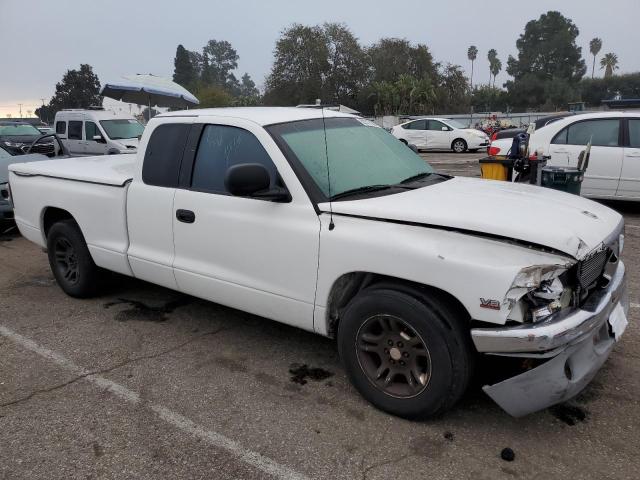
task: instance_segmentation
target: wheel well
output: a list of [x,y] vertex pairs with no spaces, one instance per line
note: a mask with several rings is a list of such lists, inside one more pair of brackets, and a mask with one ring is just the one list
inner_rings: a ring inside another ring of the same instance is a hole
[[56,223],[60,221],[70,219],[74,220],[73,216],[66,210],[54,207],[47,207],[44,212],[42,221],[43,231],[44,236],[45,240],[51,227]]
[[408,145],[408,141],[405,139],[400,139],[398,140],[406,145]]
[[326,317],[328,337],[335,338],[342,313],[352,299],[363,289],[373,287],[384,287],[396,289],[420,299],[426,296],[437,296],[445,300],[463,316],[470,320],[470,315],[462,303],[455,297],[449,293],[439,288],[395,277],[366,272],[352,272],[343,275],[336,280],[331,289],[328,300]]
[[467,146],[468,145],[465,139],[464,139],[460,137],[454,139],[451,144],[451,148],[453,149],[453,146],[455,142],[459,140],[463,142],[464,142],[465,146]]

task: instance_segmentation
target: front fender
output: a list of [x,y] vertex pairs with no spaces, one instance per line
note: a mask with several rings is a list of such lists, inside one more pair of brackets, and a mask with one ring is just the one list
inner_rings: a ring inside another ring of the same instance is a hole
[[516,276],[522,269],[533,265],[566,264],[571,258],[527,248],[521,245],[475,235],[414,225],[406,225],[362,218],[334,215],[335,229],[328,230],[329,215],[324,213],[321,217],[320,254],[314,327],[317,332],[326,335],[328,331],[326,310],[334,283],[344,275],[353,272],[366,272],[393,277],[440,289],[455,297],[468,311],[472,319],[502,325],[506,322],[510,312],[509,302],[505,302],[506,296]]

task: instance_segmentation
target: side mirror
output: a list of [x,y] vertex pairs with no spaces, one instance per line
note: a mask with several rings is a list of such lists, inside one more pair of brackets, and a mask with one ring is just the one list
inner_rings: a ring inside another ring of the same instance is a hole
[[107,143],[101,135],[95,135],[91,138],[95,141],[99,143]]
[[443,131],[448,131],[449,129],[448,127],[444,126],[440,129]]
[[230,167],[227,171],[225,177],[225,188],[234,196],[250,197],[279,202],[287,202],[291,200],[291,196],[287,190],[279,187],[269,188],[271,183],[270,175],[264,166],[259,164],[241,164]]

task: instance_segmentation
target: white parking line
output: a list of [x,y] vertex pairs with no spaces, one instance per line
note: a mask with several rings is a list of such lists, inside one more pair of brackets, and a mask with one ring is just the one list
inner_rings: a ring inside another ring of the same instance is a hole
[[[209,430],[186,417],[161,405],[145,402],[141,404],[155,413],[163,420],[174,427],[201,439],[218,448],[224,450],[248,465],[276,478],[286,480],[309,480],[307,477],[256,452],[246,449],[236,442],[216,432]],[[0,334],[17,344],[51,361],[75,375],[81,377],[101,388],[107,390],[121,399],[132,404],[140,404],[140,395],[129,389],[98,374],[94,374],[61,355],[38,344],[32,340],[0,325]]]

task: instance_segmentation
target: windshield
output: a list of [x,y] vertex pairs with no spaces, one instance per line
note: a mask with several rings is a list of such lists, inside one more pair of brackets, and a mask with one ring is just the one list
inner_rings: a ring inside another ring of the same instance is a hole
[[33,126],[29,124],[12,124],[10,125],[0,125],[0,136],[24,136],[41,135],[41,133],[38,129]]
[[0,146],[0,160],[12,157],[12,155],[8,152],[2,148]]
[[100,121],[100,123],[109,138],[113,140],[124,139],[130,139],[139,137],[143,132],[144,126],[134,119],[118,119],[114,120],[106,120]]
[[446,121],[449,125],[450,126],[454,128],[463,129],[469,128],[469,125],[463,123],[457,120],[451,119],[446,119]]
[[[334,118],[326,118],[326,152],[325,148],[325,135],[322,119],[317,119],[279,124],[267,128],[275,137],[286,145],[307,171],[327,199],[345,192],[364,187],[397,184],[406,179],[424,173],[430,173],[434,170],[424,160],[386,131],[369,121],[352,118]],[[330,168],[327,175],[327,162]]]

